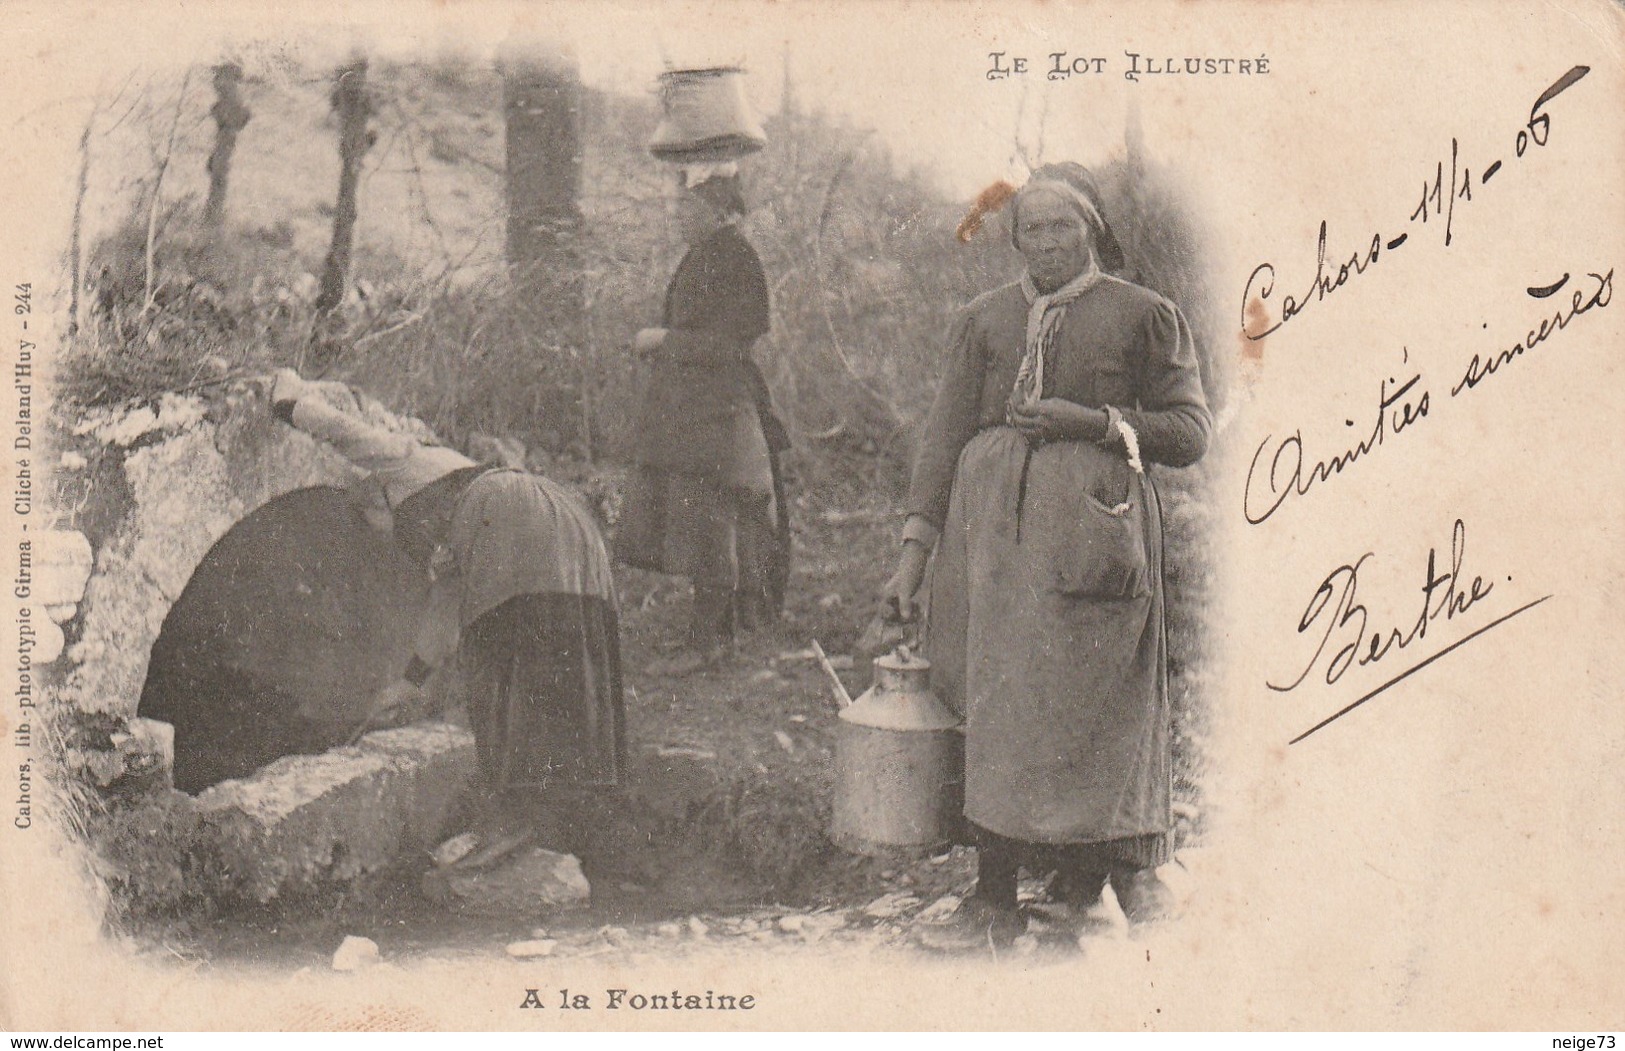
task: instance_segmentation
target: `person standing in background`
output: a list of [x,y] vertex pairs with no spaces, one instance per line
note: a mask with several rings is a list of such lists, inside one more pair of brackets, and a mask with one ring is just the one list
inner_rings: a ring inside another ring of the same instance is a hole
[[643,328],[635,337],[634,350],[653,365],[640,412],[635,454],[637,470],[614,544],[617,560],[632,566],[689,577],[695,597],[685,650],[650,666],[655,674],[684,675],[716,662],[730,649],[737,629],[755,627],[778,616],[788,569],[788,534],[779,456],[788,446],[787,434],[773,411],[766,383],[750,352],[755,341],[769,331],[769,294],[760,259],[737,225],[746,211],[740,180],[732,164],[685,169],[677,216],[688,250],[668,285],[661,328]]

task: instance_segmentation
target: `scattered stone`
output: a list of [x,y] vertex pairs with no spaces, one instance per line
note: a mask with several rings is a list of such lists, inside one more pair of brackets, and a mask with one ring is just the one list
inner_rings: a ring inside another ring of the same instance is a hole
[[711,750],[697,747],[687,746],[668,745],[658,747],[655,754],[663,758],[686,758],[701,761],[712,761],[717,759],[717,754]]
[[437,867],[443,868],[454,864],[473,852],[479,842],[478,834],[474,832],[465,832],[441,843],[431,854],[432,860]]
[[604,941],[612,946],[621,947],[628,945],[631,941],[630,933],[625,928],[616,926],[607,926],[601,929],[600,934]]
[[709,931],[709,927],[696,916],[691,916],[687,921],[687,929],[690,935],[697,939],[702,939],[706,937]]
[[547,929],[542,927],[535,927],[530,930],[529,935],[529,939],[544,939],[549,937],[549,933]]
[[676,939],[680,937],[682,933],[682,929],[677,923],[671,922],[666,922],[657,926],[656,932],[660,937],[670,939]]
[[799,933],[806,924],[808,917],[800,914],[782,916],[777,922],[778,929],[786,933]]
[[332,963],[333,970],[343,972],[354,972],[378,963],[381,958],[379,947],[371,939],[355,936],[346,936],[333,956]]
[[806,716],[802,714],[794,714],[789,717],[790,722],[798,724],[804,724],[808,721]]
[[927,907],[918,914],[917,919],[924,922],[936,922],[944,919],[958,909],[962,900],[958,895],[945,895]]
[[535,939],[515,942],[506,945],[505,952],[509,957],[517,959],[529,959],[551,956],[557,945],[557,941],[550,939]]
[[919,905],[921,901],[916,895],[900,892],[893,892],[876,899],[863,908],[864,915],[878,919],[892,919]]
[[128,720],[127,731],[110,734],[109,739],[124,771],[120,784],[124,791],[137,794],[165,792],[173,788],[174,745],[174,729],[171,724],[148,718],[136,717]]
[[809,915],[805,917],[800,930],[801,937],[809,943],[818,942],[834,931],[842,928],[846,925],[847,919],[844,913],[829,912]]
[[746,918],[738,924],[738,933],[743,934],[754,934],[761,930],[761,925],[759,921],[750,918]]
[[788,734],[781,730],[774,732],[774,736],[780,747],[788,753],[794,754],[795,746],[793,739]]
[[535,847],[517,852],[498,866],[487,870],[464,871],[455,867],[430,871],[424,878],[424,894],[432,900],[472,913],[495,915],[523,915],[585,905],[590,898],[590,886],[576,857]]
[[1119,939],[1127,937],[1129,922],[1119,903],[1114,889],[1108,884],[1104,890],[1100,901],[1084,912],[1080,938],[1080,946],[1091,940],[1100,938]]
[[94,569],[94,557],[90,542],[84,534],[73,530],[49,530],[32,534],[31,559],[33,578],[28,595],[32,603],[48,607],[57,605],[76,604],[83,598],[90,576]]

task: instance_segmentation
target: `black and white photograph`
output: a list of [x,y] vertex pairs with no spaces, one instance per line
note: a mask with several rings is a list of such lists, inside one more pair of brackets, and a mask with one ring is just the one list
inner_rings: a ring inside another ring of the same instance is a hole
[[1625,321],[1608,307],[1625,245],[1625,9],[1613,0],[1215,3],[339,2],[16,6],[7,13],[6,474],[5,810],[0,857],[0,1027],[22,1033],[1092,1030],[1096,1033],[1514,1031],[1611,1047],[1621,1016],[1625,744],[1619,424]]

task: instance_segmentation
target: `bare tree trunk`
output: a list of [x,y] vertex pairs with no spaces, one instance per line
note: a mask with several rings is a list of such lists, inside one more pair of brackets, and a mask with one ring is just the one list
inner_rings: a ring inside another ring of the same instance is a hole
[[89,140],[98,110],[93,110],[87,120],[79,141],[79,164],[76,194],[72,216],[69,254],[70,276],[70,296],[68,333],[70,340],[77,335],[79,324],[79,305],[82,277],[82,242],[83,208],[88,188]]
[[547,64],[522,62],[505,69],[506,181],[508,210],[507,258],[524,276],[553,262],[580,225],[579,192],[581,166],[580,119],[580,84],[574,69],[561,63]]
[[315,317],[311,339],[310,363],[320,368],[329,366],[338,349],[333,324],[333,313],[343,300],[351,259],[354,226],[357,218],[357,189],[362,159],[377,137],[366,125],[373,110],[366,89],[367,60],[359,57],[340,69],[330,101],[339,118],[341,170],[331,246],[325,260],[318,295],[314,303]]
[[185,75],[176,101],[175,112],[163,152],[159,160],[150,199],[145,248],[145,283],[142,311],[143,315],[153,307],[156,293],[155,276],[155,257],[157,234],[157,222],[160,209],[162,184],[173,155],[174,145],[191,73],[190,68]]
[[530,346],[544,355],[536,362],[543,381],[537,384],[534,411],[538,419],[560,420],[575,416],[578,421],[576,440],[590,462],[596,450],[592,387],[598,380],[585,321],[586,310],[579,252],[582,88],[572,60],[540,62],[520,58],[503,64],[506,137],[507,257],[514,275],[513,291],[528,330],[536,335]]
[[207,228],[218,229],[223,223],[230,167],[238,136],[253,115],[242,100],[240,90],[243,69],[235,63],[225,63],[214,68],[212,81],[217,96],[211,112],[217,126],[215,143],[206,165],[211,184],[202,219]]

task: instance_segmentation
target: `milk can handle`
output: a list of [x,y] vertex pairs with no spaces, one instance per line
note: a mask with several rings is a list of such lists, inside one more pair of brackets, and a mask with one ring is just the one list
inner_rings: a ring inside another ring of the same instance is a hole
[[853,701],[828,658],[816,637],[811,641],[811,646],[821,667],[831,681],[833,685],[839,708],[849,707]]

